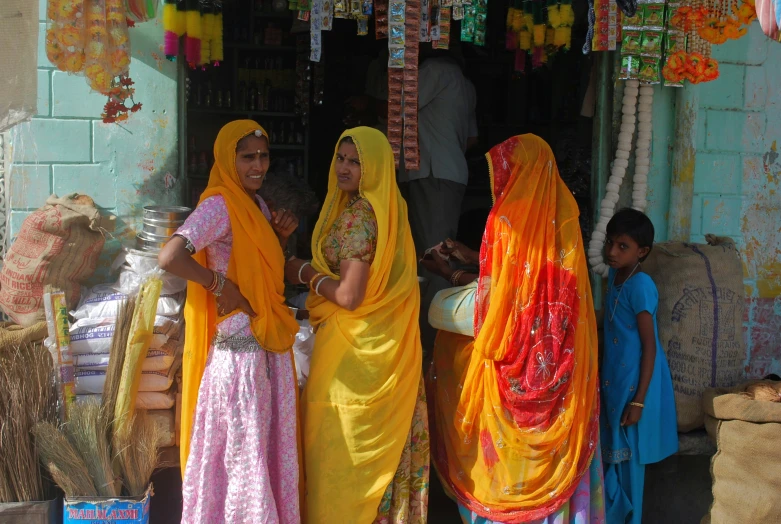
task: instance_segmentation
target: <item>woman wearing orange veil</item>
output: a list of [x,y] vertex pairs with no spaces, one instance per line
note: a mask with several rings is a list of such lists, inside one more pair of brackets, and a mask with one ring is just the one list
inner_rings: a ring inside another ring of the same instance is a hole
[[595,523],[605,521],[598,433],[599,413],[596,322],[576,202],[559,176],[551,149],[539,136],[517,135],[488,151],[493,203],[479,253],[449,241],[440,253],[479,266],[479,275],[452,270],[437,253],[423,263],[450,279],[456,288],[439,292],[429,312],[430,323],[440,330],[435,347],[428,389],[432,439],[432,460],[447,492],[457,500],[464,523]]
[[211,170],[208,187],[201,196],[200,203],[159,254],[160,267],[189,281],[185,308],[186,334],[184,353],[181,428],[181,462],[184,473],[182,523],[299,523],[299,468],[296,402],[297,388],[291,348],[299,326],[284,301],[284,246],[298,223],[289,211],[281,210],[272,214],[257,193],[269,168],[269,141],[267,133],[255,121],[239,120],[226,124],[219,132],[214,147],[215,163]]

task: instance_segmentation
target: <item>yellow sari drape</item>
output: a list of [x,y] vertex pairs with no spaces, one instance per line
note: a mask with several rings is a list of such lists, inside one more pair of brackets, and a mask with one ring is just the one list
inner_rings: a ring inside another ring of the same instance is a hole
[[[396,185],[393,153],[385,136],[377,130],[363,127],[346,131],[343,135],[352,137],[360,156],[361,172],[360,194],[369,200],[375,212],[378,226],[377,250],[371,267],[364,302],[353,312],[311,293],[307,305],[312,323],[318,329],[302,404],[306,486],[306,522],[317,524],[336,522],[371,523],[376,516],[380,501],[396,470],[410,429],[420,381],[422,356],[418,320],[420,299],[414,246],[407,217],[407,207]],[[323,254],[322,243],[331,226],[345,207],[349,196],[338,189],[335,170],[332,162],[326,202],[315,229],[312,245],[314,269],[338,279],[329,269]]]
[[[212,168],[208,185],[199,201],[218,194],[224,198],[229,213],[233,242],[227,277],[237,285],[257,315],[251,322],[251,329],[259,344],[266,350],[281,353],[290,351],[299,326],[285,303],[284,292],[284,255],[275,233],[258,206],[242,187],[235,167],[236,147],[240,139],[259,130],[268,139],[266,132],[259,124],[250,120],[238,120],[225,125],[219,132],[214,147],[215,162]],[[181,469],[184,476],[188,456],[190,439],[201,379],[205,369],[209,347],[219,322],[239,311],[235,311],[218,318],[215,298],[198,284],[189,281],[184,314],[186,323],[183,370],[180,453]],[[206,251],[195,253],[193,258],[206,268]]]
[[543,140],[530,134],[508,140],[487,153],[495,202],[489,217],[483,241],[475,314],[475,339],[441,331],[435,345],[429,399],[432,415],[432,454],[440,478],[461,503],[479,515],[498,522],[526,522],[546,517],[562,506],[573,494],[597,447],[598,411],[597,335],[588,271],[578,219],[579,212],[575,200],[559,176],[551,149]]

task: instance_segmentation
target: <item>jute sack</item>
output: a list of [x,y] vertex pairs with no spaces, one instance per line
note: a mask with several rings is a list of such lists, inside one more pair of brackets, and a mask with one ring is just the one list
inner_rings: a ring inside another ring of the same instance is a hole
[[24,346],[35,344],[41,344],[48,335],[47,323],[42,321],[25,328],[9,322],[0,322],[0,353],[18,348]]
[[672,242],[656,244],[642,268],[653,278],[659,292],[659,304],[657,314],[659,337],[668,359],[674,387],[679,432],[687,432],[703,426],[702,393],[707,387],[729,387],[738,384],[744,377],[743,369],[746,358],[746,350],[742,326],[745,303],[742,263],[732,240],[708,235],[708,245]]
[[712,486],[714,501],[702,524],[776,524],[781,522],[781,422],[781,403],[754,400],[742,393],[752,382],[736,388],[719,388],[706,390],[703,397],[706,429],[718,447],[711,463]]
[[80,285],[95,272],[97,261],[104,244],[104,238],[99,229],[100,215],[92,199],[85,195],[74,194],[60,198],[55,195],[50,196],[45,205],[26,218],[17,237],[6,256],[0,276],[0,308],[19,325],[26,327],[44,319],[43,292],[47,284],[64,291],[69,307],[77,306],[80,295]]

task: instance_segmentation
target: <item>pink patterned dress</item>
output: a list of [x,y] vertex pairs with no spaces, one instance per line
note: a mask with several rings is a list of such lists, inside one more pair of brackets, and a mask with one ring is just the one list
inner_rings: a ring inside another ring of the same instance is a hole
[[[298,453],[296,435],[296,403],[297,385],[290,355],[267,352],[253,341],[247,316],[242,313],[226,319],[217,326],[217,336],[210,349],[207,363],[200,387],[183,488],[183,506],[182,523],[269,523],[296,524],[300,523]],[[232,245],[230,221],[225,201],[221,196],[213,196],[203,201],[176,233],[191,242],[196,251],[206,248],[209,268],[223,273],[227,271]],[[262,200],[258,199],[265,216],[270,219],[270,213]],[[236,339],[249,342],[238,346]]]

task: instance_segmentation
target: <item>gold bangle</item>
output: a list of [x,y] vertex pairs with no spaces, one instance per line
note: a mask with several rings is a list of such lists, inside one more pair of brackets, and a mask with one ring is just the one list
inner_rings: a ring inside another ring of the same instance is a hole
[[632,406],[638,407],[640,408],[644,408],[644,404],[642,403],[634,402],[630,402],[629,405]]
[[321,276],[326,276],[322,273],[317,272],[309,281],[308,286],[310,290],[313,288],[313,284],[316,279]]

